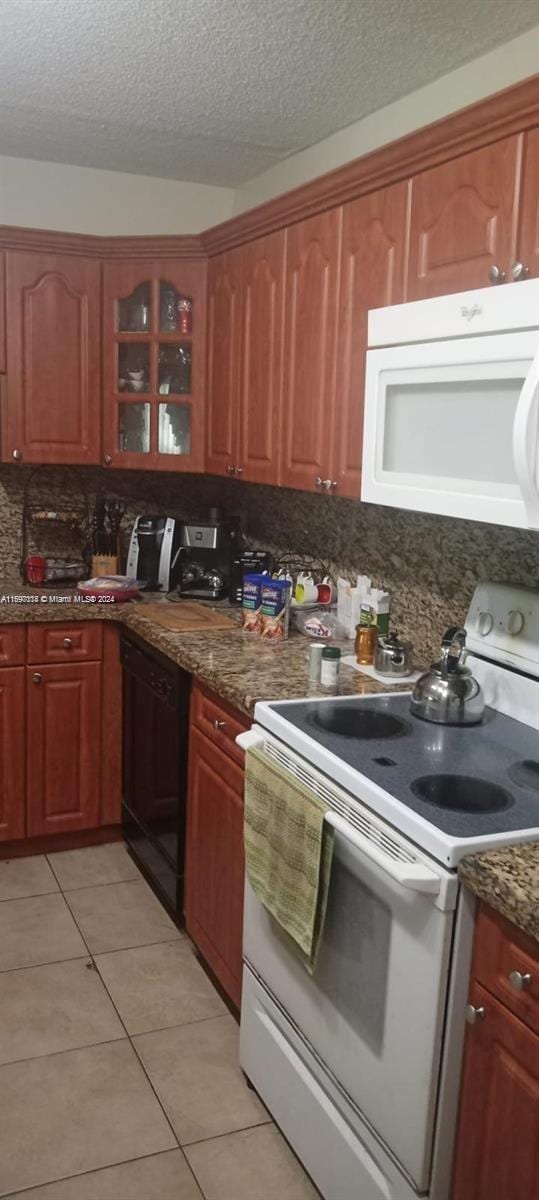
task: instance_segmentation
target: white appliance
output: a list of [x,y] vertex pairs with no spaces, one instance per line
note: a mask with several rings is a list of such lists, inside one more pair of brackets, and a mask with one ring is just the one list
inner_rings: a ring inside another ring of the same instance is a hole
[[539,405],[539,278],[517,284],[490,288],[377,309],[369,312],[361,497],[364,501],[517,527],[539,529],[538,409]]
[[[467,661],[486,689],[488,706],[481,726],[435,726],[410,716],[409,692],[256,704],[254,727],[237,739],[244,748],[254,745],[324,800],[336,836],[326,922],[315,972],[309,976],[247,882],[244,929],[244,969],[240,1049],[240,1063],[326,1200],[448,1200],[475,905],[472,896],[459,886],[455,866],[468,851],[539,837],[539,592],[484,583],[475,592],[466,625],[474,652]],[[440,799],[424,798],[423,781],[440,785]],[[455,781],[469,796],[463,802]]]

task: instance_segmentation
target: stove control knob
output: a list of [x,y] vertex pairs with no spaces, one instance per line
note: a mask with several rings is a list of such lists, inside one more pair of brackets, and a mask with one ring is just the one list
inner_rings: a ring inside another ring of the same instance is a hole
[[494,623],[494,619],[491,613],[487,611],[481,611],[478,616],[478,631],[481,636],[486,636],[491,632]]
[[507,623],[507,633],[512,636],[520,634],[524,626],[524,616],[522,612],[518,610],[510,610],[508,614]]

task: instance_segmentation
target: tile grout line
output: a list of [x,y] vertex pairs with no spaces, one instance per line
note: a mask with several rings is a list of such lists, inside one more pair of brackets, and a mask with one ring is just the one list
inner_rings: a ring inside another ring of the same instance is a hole
[[[37,1188],[42,1188],[71,1180],[82,1179],[87,1175],[100,1173],[118,1166],[124,1166],[139,1162],[149,1158],[160,1157],[167,1154],[174,1153],[182,1147],[172,1147],[166,1150],[156,1151],[141,1155],[137,1158],[126,1159],[99,1167],[93,1168],[87,1171],[60,1177],[57,1179],[48,1181],[44,1184],[33,1184],[28,1188],[12,1190],[11,1193],[4,1194],[4,1200],[11,1195],[24,1197],[25,1194],[29,1194]],[[183,1159],[187,1162],[184,1154]],[[196,1180],[200,1190],[200,1186]]]

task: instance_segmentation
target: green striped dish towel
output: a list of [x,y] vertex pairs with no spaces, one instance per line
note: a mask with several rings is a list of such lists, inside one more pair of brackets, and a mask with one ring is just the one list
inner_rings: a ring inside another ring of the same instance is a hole
[[294,778],[255,747],[246,752],[244,833],[247,876],[256,895],[293,944],[308,971],[313,973],[325,916],[333,850],[333,830],[324,824],[326,806],[298,779]]

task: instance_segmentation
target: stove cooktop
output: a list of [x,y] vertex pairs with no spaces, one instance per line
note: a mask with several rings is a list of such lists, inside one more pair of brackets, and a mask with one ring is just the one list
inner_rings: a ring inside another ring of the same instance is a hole
[[[402,693],[375,697],[275,702],[261,707],[276,714],[301,734],[301,752],[317,765],[316,754],[309,755],[309,743],[323,748],[452,839],[473,839],[485,836],[539,828],[539,731],[487,707],[482,724],[468,727],[441,726],[426,722],[410,715],[410,694]],[[281,727],[278,735],[286,740]]]

